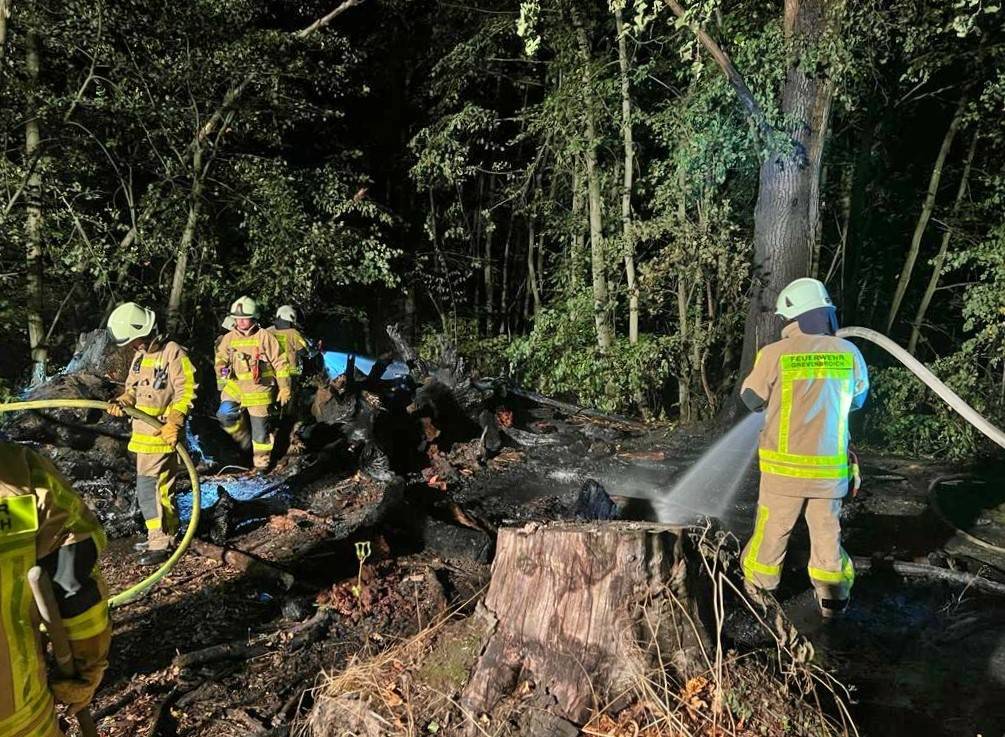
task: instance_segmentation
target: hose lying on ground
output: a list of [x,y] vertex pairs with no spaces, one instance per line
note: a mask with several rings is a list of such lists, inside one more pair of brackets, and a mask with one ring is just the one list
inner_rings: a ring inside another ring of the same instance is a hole
[[952,475],[938,477],[932,481],[928,488],[929,503],[935,515],[946,525],[951,528],[964,539],[977,546],[1005,556],[1005,547],[996,545],[976,536],[954,524],[944,511],[938,498],[937,487],[944,482],[968,477]]
[[[189,524],[181,541],[169,559],[150,576],[129,588],[113,596],[109,601],[110,606],[114,607],[123,605],[132,601],[147,591],[169,573],[185,553],[193,538],[199,521],[201,494],[198,475],[195,466],[183,445],[179,443],[176,447],[176,451],[188,471],[192,492],[192,510]],[[0,413],[42,409],[107,409],[107,402],[84,399],[49,399],[0,404]],[[143,421],[159,429],[164,425],[153,417],[133,408],[124,408],[124,412],[134,419]]]

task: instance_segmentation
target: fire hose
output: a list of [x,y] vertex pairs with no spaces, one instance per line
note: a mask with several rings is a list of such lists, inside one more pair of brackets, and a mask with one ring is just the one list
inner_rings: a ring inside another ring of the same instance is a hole
[[[1001,447],[1005,449],[1005,433],[979,413],[931,372],[928,368],[907,351],[885,335],[871,329],[860,327],[846,327],[838,330],[836,336],[844,338],[859,338],[867,340],[884,349],[901,363],[937,394],[949,406],[983,434]],[[988,542],[960,528],[949,519],[938,502],[936,490],[937,485],[949,477],[942,477],[932,482],[928,492],[930,503],[935,514],[946,524],[951,527],[965,539],[974,544],[1001,554],[1005,554],[1005,548]]]
[[[199,521],[201,494],[198,474],[191,458],[180,442],[175,450],[188,471],[192,492],[192,511],[188,526],[178,546],[170,557],[152,574],[138,583],[111,597],[108,604],[112,607],[120,606],[132,601],[146,592],[169,573],[185,553],[193,538]],[[0,404],[0,413],[44,409],[106,409],[107,402],[84,399],[49,399]],[[123,411],[134,419],[140,420],[158,429],[164,425],[155,418],[134,408],[128,407]]]

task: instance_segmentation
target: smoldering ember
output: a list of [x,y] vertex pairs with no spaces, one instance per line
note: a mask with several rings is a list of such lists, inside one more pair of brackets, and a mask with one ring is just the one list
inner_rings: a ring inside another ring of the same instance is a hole
[[0,0],[0,737],[783,737],[949,737],[1005,734],[1005,145],[1005,12],[988,0],[787,0],[783,3],[676,0],[219,0],[175,3]]

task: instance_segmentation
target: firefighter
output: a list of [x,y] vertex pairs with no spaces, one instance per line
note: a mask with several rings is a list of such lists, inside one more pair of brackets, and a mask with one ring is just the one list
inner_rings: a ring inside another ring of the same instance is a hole
[[276,338],[282,350],[286,353],[294,396],[296,392],[297,384],[302,373],[303,361],[304,356],[309,347],[308,343],[301,332],[295,308],[290,305],[283,305],[277,310],[273,326],[268,329]]
[[741,556],[746,583],[755,595],[761,590],[773,590],[778,586],[790,533],[800,516],[804,516],[810,533],[811,549],[808,571],[822,616],[829,619],[845,612],[854,578],[852,562],[840,543],[840,510],[852,473],[849,457],[849,413],[864,406],[869,386],[868,371],[859,350],[849,342],[834,336],[837,329],[836,310],[823,283],[806,277],[792,282],[778,295],[776,313],[786,320],[780,340],[764,347],[758,354],[753,369],[741,386],[741,398],[750,410],[766,412],[759,443],[760,487],[754,531]]
[[[251,297],[243,296],[231,305],[230,315],[235,321],[235,327],[225,335],[216,349],[215,368],[218,382],[221,386],[221,402],[217,417],[225,431],[245,450],[250,446],[253,452],[253,465],[256,470],[263,471],[269,467],[273,443],[268,424],[270,406],[276,401],[284,408],[291,398],[290,365],[274,334],[259,327],[257,303]],[[250,419],[247,424],[244,418],[245,411]]]
[[178,518],[173,498],[180,469],[175,447],[183,430],[185,419],[195,401],[197,386],[193,364],[182,346],[159,333],[154,312],[132,302],[119,305],[108,318],[108,331],[115,344],[135,350],[122,395],[109,404],[108,412],[114,416],[123,416],[123,407],[133,407],[165,422],[159,431],[143,421],[134,419],[128,449],[137,455],[137,500],[146,525],[147,541],[138,546],[141,553],[137,563],[144,566],[159,565],[167,560],[174,545],[174,536],[178,528]]
[[[77,713],[89,705],[107,667],[111,632],[105,583],[97,567],[98,554],[105,548],[105,535],[96,518],[49,460],[25,447],[0,440],[0,598],[5,616],[0,617],[0,735],[7,737],[62,737],[54,707],[54,699],[66,704],[71,713]],[[72,650],[76,675],[47,682],[37,610],[26,577],[29,570],[39,564],[49,575]]]

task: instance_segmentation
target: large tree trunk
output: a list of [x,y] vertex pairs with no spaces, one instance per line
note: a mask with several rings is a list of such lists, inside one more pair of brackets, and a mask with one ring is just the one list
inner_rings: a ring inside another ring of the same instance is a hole
[[603,706],[613,707],[633,693],[633,686],[653,671],[660,659],[685,677],[704,667],[701,652],[708,642],[694,577],[689,577],[682,533],[665,526],[612,522],[587,524],[559,523],[500,529],[490,586],[482,608],[490,627],[489,638],[461,698],[462,707],[474,717],[489,712],[522,682],[531,681],[533,692],[549,702],[540,705],[556,716],[581,725]]
[[814,215],[818,210],[818,181],[832,93],[832,85],[829,79],[813,76],[813,68],[803,68],[804,52],[814,47],[828,30],[841,23],[843,4],[818,0],[785,0],[784,34],[792,50],[782,94],[781,111],[784,120],[792,121],[787,144],[768,153],[761,164],[758,197],[755,209],[753,276],[752,294],[745,325],[741,376],[748,374],[758,349],[778,337],[781,323],[774,313],[777,295],[791,280],[808,275],[814,235]]
[[616,28],[618,39],[618,53],[621,81],[622,119],[621,123],[624,153],[624,168],[621,201],[622,232],[624,241],[624,259],[629,300],[629,341],[632,345],[638,342],[639,304],[639,293],[636,276],[634,235],[632,226],[631,205],[634,169],[634,148],[627,45],[622,9],[618,7],[615,11]]
[[24,164],[30,171],[25,188],[26,210],[25,234],[26,238],[26,275],[27,321],[31,359],[31,376],[30,383],[33,387],[45,380],[48,352],[45,342],[45,328],[42,314],[44,306],[42,227],[43,211],[42,205],[41,140],[39,116],[41,108],[37,98],[40,70],[40,44],[38,36],[34,30],[28,30],[25,37],[26,51],[26,65],[29,81],[29,92],[25,140],[25,155]]
[[583,70],[584,103],[583,110],[586,144],[586,165],[591,251],[591,265],[595,323],[598,347],[604,352],[613,345],[613,333],[610,323],[610,313],[609,296],[606,273],[606,257],[603,233],[602,195],[597,157],[599,138],[596,131],[593,106],[593,96],[590,46],[586,31],[577,9],[573,5],[572,16],[577,36]]
[[921,243],[936,202],[944,165],[961,124],[967,101],[967,95],[965,91],[959,101],[955,113],[945,134],[931,174],[929,184],[915,228],[907,255],[900,274],[892,302],[886,318],[886,333],[890,334],[911,279],[916,261],[920,251]]
[[953,224],[957,217],[966,193],[979,137],[979,133],[975,131],[970,145],[949,220],[941,242],[940,249],[933,262],[933,270],[921,302],[916,313],[908,346],[908,351],[914,355],[920,335],[921,327],[939,282],[953,232]]

